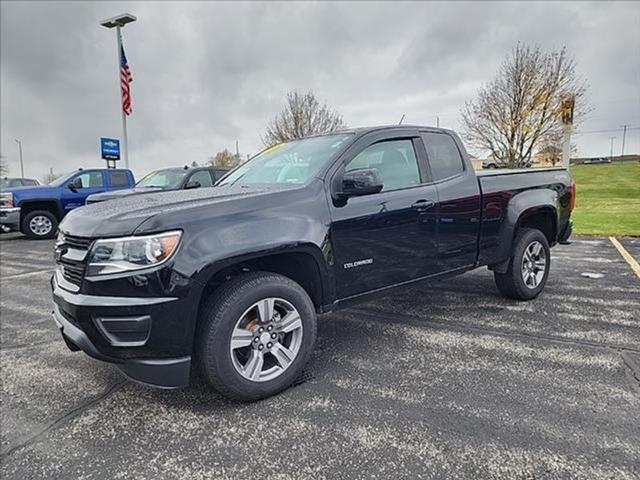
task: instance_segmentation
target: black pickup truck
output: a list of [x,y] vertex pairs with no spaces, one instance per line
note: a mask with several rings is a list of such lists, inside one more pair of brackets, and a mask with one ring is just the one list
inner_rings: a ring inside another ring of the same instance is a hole
[[567,171],[559,168],[475,173],[459,139],[452,131],[418,126],[394,126],[351,130],[303,139],[271,147],[223,177],[214,188],[155,193],[94,204],[73,210],[61,223],[55,251],[58,267],[52,279],[55,319],[69,348],[118,365],[129,378],[165,388],[187,386],[192,370],[225,395],[239,400],[256,400],[285,389],[299,375],[312,350],[316,334],[316,315],[417,282],[486,266],[493,271],[498,290],[508,298],[531,300],[543,290],[550,270],[550,247],[569,238],[576,189]]

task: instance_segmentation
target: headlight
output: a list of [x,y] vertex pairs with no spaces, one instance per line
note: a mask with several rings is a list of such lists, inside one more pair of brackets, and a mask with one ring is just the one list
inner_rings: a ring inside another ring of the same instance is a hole
[[13,207],[13,194],[9,192],[5,193],[0,193],[0,207]]
[[182,231],[172,231],[159,234],[99,240],[94,242],[90,252],[86,273],[86,277],[131,271],[156,266],[167,261],[177,249],[181,236]]

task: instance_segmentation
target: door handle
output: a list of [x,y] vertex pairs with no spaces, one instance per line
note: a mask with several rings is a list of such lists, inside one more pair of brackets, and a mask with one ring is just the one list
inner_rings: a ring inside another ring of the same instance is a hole
[[429,209],[435,206],[435,202],[432,200],[421,199],[412,204],[412,208],[422,211]]

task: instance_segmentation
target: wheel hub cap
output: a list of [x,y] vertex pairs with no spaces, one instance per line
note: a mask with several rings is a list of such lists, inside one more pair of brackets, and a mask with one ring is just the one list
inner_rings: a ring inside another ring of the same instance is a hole
[[236,323],[232,335],[230,345],[230,352],[233,365],[236,371],[247,380],[258,382],[273,380],[286,371],[296,358],[300,350],[303,332],[302,321],[298,312],[291,303],[281,298],[267,298],[257,302],[247,309]]
[[528,245],[525,249],[522,261],[521,271],[522,277],[526,287],[533,289],[538,287],[543,280],[547,267],[547,260],[545,250],[540,242],[534,241]]
[[32,232],[38,235],[45,235],[49,233],[52,228],[52,224],[48,217],[38,215],[40,216],[35,217],[29,222],[29,226]]

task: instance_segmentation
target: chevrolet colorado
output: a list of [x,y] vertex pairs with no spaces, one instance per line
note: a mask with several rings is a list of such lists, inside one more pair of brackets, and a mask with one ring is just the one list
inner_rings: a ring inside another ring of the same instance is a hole
[[568,172],[560,168],[474,172],[460,139],[451,131],[418,126],[395,126],[351,130],[298,140],[271,147],[223,177],[214,188],[154,193],[85,206],[68,214],[61,224],[55,250],[58,267],[52,279],[55,319],[69,348],[115,364],[131,379],[169,389],[188,385],[192,369],[224,395],[241,400],[254,400],[278,393],[294,381],[309,358],[316,336],[316,315],[407,285],[484,266],[493,270],[498,290],[508,298],[531,300],[544,289],[550,270],[550,247],[569,238],[576,189]]

